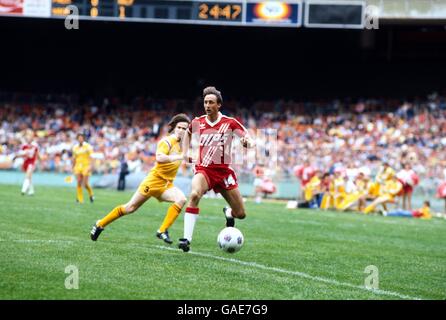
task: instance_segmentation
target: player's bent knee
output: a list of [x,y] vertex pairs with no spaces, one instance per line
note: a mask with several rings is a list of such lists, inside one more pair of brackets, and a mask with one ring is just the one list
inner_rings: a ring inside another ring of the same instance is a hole
[[240,211],[236,211],[234,212],[233,210],[233,214],[236,218],[240,219],[244,219],[246,216],[246,214],[244,210],[238,210]]
[[125,214],[130,214],[134,212],[138,209],[138,207],[132,204],[127,204],[129,205],[125,205]]
[[179,199],[175,202],[180,208],[184,207],[185,203],[186,205],[187,199],[184,197]]
[[197,202],[199,201],[201,197],[201,193],[197,191],[193,190],[190,195],[190,200],[193,202]]

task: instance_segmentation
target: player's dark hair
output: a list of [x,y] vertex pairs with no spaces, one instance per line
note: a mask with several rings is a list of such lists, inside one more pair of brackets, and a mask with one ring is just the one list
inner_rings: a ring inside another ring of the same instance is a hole
[[217,103],[222,104],[223,100],[222,97],[221,92],[216,89],[215,87],[211,86],[207,87],[203,90],[203,97],[204,99],[206,95],[212,94],[216,96],[217,98]]
[[189,117],[186,114],[182,113],[180,114],[178,114],[173,117],[172,118],[168,124],[169,130],[168,128],[168,133],[171,133],[175,128],[178,122],[185,122],[190,123],[191,121]]
[[430,207],[430,201],[424,201],[424,204],[429,207]]

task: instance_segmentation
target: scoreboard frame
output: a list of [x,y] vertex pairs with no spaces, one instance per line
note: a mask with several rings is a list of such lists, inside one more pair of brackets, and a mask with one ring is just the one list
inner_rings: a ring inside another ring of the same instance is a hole
[[[101,6],[106,1],[102,0],[69,0],[65,1],[51,0],[36,0],[39,1],[51,1],[51,11],[50,15],[40,16],[42,18],[61,19],[66,19],[69,14],[72,18],[75,13],[70,6],[75,6],[79,14],[78,20],[92,20],[116,22],[142,22],[176,24],[220,25],[227,26],[279,27],[297,28],[303,26],[303,12],[304,0],[285,0],[281,1],[273,0],[179,0],[173,0],[153,1],[145,0],[143,4],[136,2],[139,0],[107,0],[107,7],[113,2],[115,7],[120,7],[121,13],[125,11],[125,7],[141,6],[145,5],[155,7],[155,6],[167,8],[169,13],[176,12],[188,6],[190,10],[190,17],[185,19],[177,18],[176,15],[163,18],[128,16],[123,17],[115,16],[107,16],[101,15]],[[26,17],[26,15],[7,15],[5,16]],[[207,6],[207,17],[203,14],[205,6]],[[120,5],[119,3],[127,2],[130,5]],[[88,8],[90,11],[90,15],[84,13]],[[32,15],[33,18],[40,17],[37,15]],[[35,0],[20,0],[23,1],[37,1]],[[203,9],[199,9],[201,5]],[[5,15],[0,14],[0,17]]]

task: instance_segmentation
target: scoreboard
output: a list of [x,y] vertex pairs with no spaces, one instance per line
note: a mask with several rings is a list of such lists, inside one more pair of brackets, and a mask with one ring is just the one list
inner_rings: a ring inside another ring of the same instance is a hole
[[[69,15],[78,15],[80,19],[92,19],[101,20],[174,23],[209,24],[238,25],[267,26],[277,26],[298,27],[302,25],[302,0],[271,1],[251,0],[164,0],[0,0],[0,15],[18,15],[39,17],[64,18]],[[15,9],[8,13],[6,7],[12,3],[18,3]]]
[[62,19],[73,18],[96,20],[150,22],[198,24],[211,24],[245,26],[300,27],[347,28],[362,28],[364,24],[364,16],[365,0],[265,0],[125,0],[0,0],[0,15],[12,16],[56,18]]

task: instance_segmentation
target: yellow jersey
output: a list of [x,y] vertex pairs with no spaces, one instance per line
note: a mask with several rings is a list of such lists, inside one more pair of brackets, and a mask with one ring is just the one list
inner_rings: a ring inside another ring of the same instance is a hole
[[340,177],[335,179],[334,180],[333,191],[339,195],[344,194],[345,194],[345,183],[344,178]]
[[423,206],[419,211],[421,214],[421,218],[424,219],[431,219],[432,217],[432,215],[430,211],[430,208],[426,206]]
[[394,176],[395,176],[395,171],[391,167],[387,167],[385,170],[384,167],[381,167],[376,177],[376,181],[382,184],[385,184],[387,180]]
[[306,185],[304,191],[305,195],[305,199],[306,201],[310,201],[313,197],[313,193],[319,189],[321,184],[321,181],[318,176],[315,176],[311,178],[311,179]]
[[87,142],[83,142],[82,146],[78,144],[73,147],[73,156],[75,159],[75,164],[77,165],[81,164],[85,165],[89,165],[91,160],[91,155],[93,151],[93,147],[88,143]]
[[402,185],[398,180],[396,180],[390,179],[386,181],[384,186],[380,189],[380,194],[383,195],[387,195],[396,196],[401,190],[403,186]]
[[[173,181],[175,178],[182,161],[183,160],[173,161],[175,162],[162,163],[156,162],[155,166],[151,169],[150,174],[157,175],[166,180]],[[177,155],[182,153],[181,146],[177,139],[174,135],[170,135],[160,140],[157,146],[156,154],[161,153],[167,155]]]

